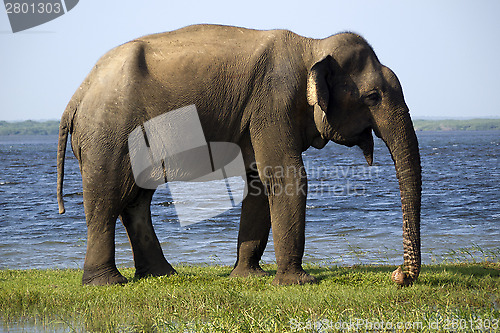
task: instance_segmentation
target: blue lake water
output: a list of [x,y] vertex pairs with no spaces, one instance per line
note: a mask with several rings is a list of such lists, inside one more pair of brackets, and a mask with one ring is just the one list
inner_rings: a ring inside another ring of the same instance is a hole
[[[402,264],[402,218],[398,185],[393,164],[387,149],[380,140],[376,140],[374,166],[368,167],[359,149],[345,147],[330,143],[322,150],[311,149],[303,154],[309,177],[309,192],[307,204],[306,244],[304,261],[343,265],[362,264]],[[423,170],[422,231],[423,263],[440,262],[444,260],[500,260],[500,189],[499,182],[500,132],[418,132]],[[56,199],[56,136],[18,137],[0,137],[0,268],[82,268],[86,248],[86,227],[83,209],[81,179],[77,162],[70,151],[67,156],[64,189],[67,213],[59,216]],[[180,227],[169,191],[165,189],[156,191],[152,208],[153,222],[167,259],[173,264],[234,264],[240,210],[236,208],[214,218],[186,227]],[[132,255],[124,227],[118,222],[116,241],[116,258],[119,267],[133,267]],[[266,264],[274,262],[272,236],[263,259]]]

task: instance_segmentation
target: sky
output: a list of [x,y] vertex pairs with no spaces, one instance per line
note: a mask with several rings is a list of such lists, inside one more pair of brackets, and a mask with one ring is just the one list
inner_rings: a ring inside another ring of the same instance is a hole
[[363,35],[373,47],[382,63],[392,69],[399,77],[413,119],[446,118],[500,117],[500,107],[495,97],[500,93],[500,0],[410,1],[381,0],[319,1],[270,1],[197,1],[187,0],[177,1],[81,0],[71,11],[52,21],[22,32],[12,33],[5,9],[0,7],[0,120],[14,121],[59,119],[70,98],[98,59],[111,48],[143,35],[177,29],[191,24],[208,23],[232,25],[257,29],[287,29],[311,38],[324,38],[341,31],[352,31]]

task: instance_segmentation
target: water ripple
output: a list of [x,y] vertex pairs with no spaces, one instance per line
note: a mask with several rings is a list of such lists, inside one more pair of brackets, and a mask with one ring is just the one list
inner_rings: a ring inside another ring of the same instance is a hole
[[[378,139],[375,145],[375,165],[370,168],[364,165],[364,159],[359,149],[344,147],[330,143],[322,150],[310,149],[303,154],[309,178],[309,194],[307,202],[306,245],[304,261],[344,264],[371,263],[402,264],[402,221],[398,185],[392,161],[385,145]],[[498,189],[500,146],[497,132],[418,132],[423,168],[422,228],[423,262],[428,263],[453,257],[468,260],[473,256],[498,259],[500,255],[500,201]],[[57,214],[55,161],[57,137],[0,138],[0,268],[82,268],[86,248],[86,228],[79,168],[76,160],[68,151],[64,188],[67,213],[62,215]],[[171,263],[213,263],[231,265],[235,262],[240,208],[236,208],[210,220],[185,227],[180,227],[175,214],[175,207],[168,191],[157,191],[151,209],[155,228],[166,257]],[[118,221],[116,237],[116,259],[119,266],[133,267],[132,253],[124,227]],[[263,261],[269,263],[275,262],[271,236]]]

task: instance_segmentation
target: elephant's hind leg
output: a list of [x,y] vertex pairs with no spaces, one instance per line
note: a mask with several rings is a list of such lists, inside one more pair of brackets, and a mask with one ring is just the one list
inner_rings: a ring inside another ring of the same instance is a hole
[[95,200],[94,191],[84,188],[84,194],[85,212],[87,223],[87,251],[85,259],[82,281],[83,285],[103,285],[122,284],[128,281],[118,270],[115,263],[115,230],[117,215],[113,210],[117,205],[112,199],[101,196],[99,200]]
[[242,209],[238,239],[237,257],[237,261],[231,275],[232,277],[237,276],[243,277],[250,276],[265,276],[269,274],[261,268],[259,263],[267,244],[271,225],[270,213],[268,199],[261,181],[260,180],[257,173],[252,173],[247,176],[249,192],[242,205]]
[[163,254],[161,246],[153,228],[151,217],[150,206],[154,191],[148,190],[141,190],[136,199],[124,209],[120,217],[126,229],[132,247],[136,271],[135,276],[137,277],[170,275],[176,273],[172,266],[168,263]]

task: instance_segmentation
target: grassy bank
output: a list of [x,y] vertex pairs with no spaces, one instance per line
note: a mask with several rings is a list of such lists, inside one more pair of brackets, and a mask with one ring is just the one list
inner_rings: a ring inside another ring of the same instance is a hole
[[[98,287],[81,287],[80,282],[82,272],[78,270],[0,270],[0,317],[5,328],[17,323],[15,327],[58,327],[64,331],[112,331],[133,332],[138,331],[181,332],[260,332],[317,331],[320,325],[328,331],[346,329],[350,331],[393,327],[398,331],[433,331],[457,328],[500,330],[500,263],[482,263],[478,264],[455,264],[424,266],[418,282],[411,288],[398,289],[390,280],[390,273],[395,267],[381,266],[325,267],[314,265],[305,268],[321,280],[317,285],[278,287],[270,285],[273,277],[237,279],[228,278],[231,268],[217,266],[179,267],[177,276],[133,280],[133,269],[121,270],[132,281],[124,286]],[[276,266],[266,266],[267,270],[274,274]]]

